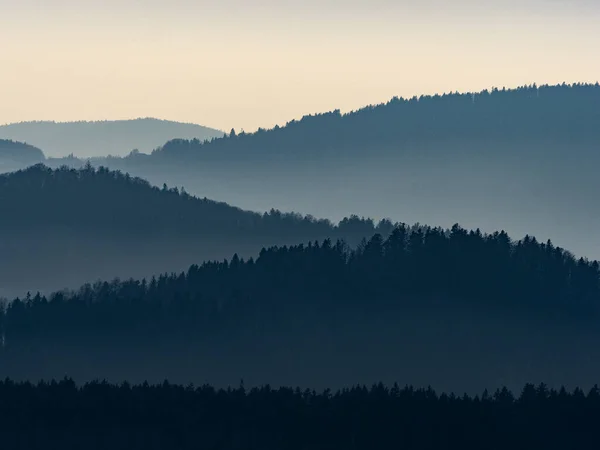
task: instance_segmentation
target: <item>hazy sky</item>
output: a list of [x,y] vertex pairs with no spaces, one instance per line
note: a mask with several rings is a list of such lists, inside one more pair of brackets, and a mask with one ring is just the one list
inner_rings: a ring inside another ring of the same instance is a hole
[[596,0],[364,0],[166,0],[0,0],[0,123],[28,120],[78,120],[117,119],[149,116],[198,123],[223,129],[251,130],[280,124],[308,113],[340,108],[344,111],[387,100],[394,95],[411,96],[415,94],[564,81],[597,81],[600,77],[600,3]]

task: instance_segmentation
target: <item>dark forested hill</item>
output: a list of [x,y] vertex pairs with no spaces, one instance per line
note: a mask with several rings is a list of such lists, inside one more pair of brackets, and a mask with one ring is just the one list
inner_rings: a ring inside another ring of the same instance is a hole
[[87,122],[46,122],[42,121],[17,123],[0,126],[0,138],[13,139],[30,143],[44,149],[48,157],[59,157],[74,154],[82,157],[116,155],[125,155],[136,149],[142,152],[150,152],[173,138],[199,139],[203,140],[223,136],[221,131],[198,125],[148,118],[143,119]]
[[175,188],[155,188],[143,180],[103,168],[95,170],[89,166],[79,170],[65,168],[53,170],[40,164],[25,170],[0,176],[0,212],[0,296],[40,289],[46,290],[77,286],[83,282],[118,276],[147,276],[164,271],[180,270],[200,260],[229,257],[234,251],[249,256],[258,252],[262,246],[307,241],[313,239],[344,237],[355,243],[377,231],[388,233],[393,225],[388,221],[377,226],[371,221],[352,217],[335,226],[328,221],[274,211],[262,214],[245,211],[219,202],[193,197]]
[[301,245],[266,248],[255,258],[244,259],[236,255],[225,261],[192,265],[187,271],[135,281],[103,282],[85,286],[73,293],[58,293],[48,297],[33,295],[12,302],[0,316],[3,347],[0,353],[0,376],[31,379],[59,377],[66,373],[80,380],[103,378],[133,381],[170,379],[179,382],[234,384],[242,377],[251,385],[266,383],[332,387],[379,381],[438,386],[445,390],[476,391],[500,385],[516,388],[529,380],[543,380],[552,386],[567,385],[592,386],[600,375],[600,292],[598,263],[572,257],[569,252],[531,237],[514,242],[503,231],[489,235],[455,226],[450,230],[398,225],[386,239],[378,233],[352,251],[342,242],[328,240]]
[[400,98],[345,114],[338,111],[305,117],[274,129],[248,133],[230,133],[224,138],[210,141],[177,139],[170,141],[151,155],[140,155],[98,162],[142,177],[159,186],[164,182],[185,187],[190,193],[210,196],[250,210],[265,211],[274,208],[299,211],[336,220],[353,213],[370,217],[387,217],[408,222],[434,223],[448,227],[457,222],[469,227],[490,230],[502,228],[516,236],[534,233],[542,239],[551,238],[579,254],[600,258],[600,212],[596,200],[600,185],[595,169],[600,163],[600,85],[529,86],[472,93],[455,93],[406,99]]
[[38,148],[21,142],[17,142],[10,140],[6,140],[0,139],[0,173],[7,172],[26,166],[43,162],[45,159],[44,153]]
[[184,386],[167,382],[159,384],[113,384],[97,381],[78,386],[69,377],[58,381],[31,383],[16,383],[10,380],[0,381],[0,429],[4,450],[44,450],[50,448],[85,448],[91,450],[205,449],[236,450],[371,450],[388,449],[421,450],[429,449],[474,450],[587,449],[599,448],[600,444],[597,424],[600,419],[600,394],[597,386],[585,391],[580,388],[551,389],[545,384],[527,384],[514,394],[505,388],[481,392],[471,396],[406,386],[377,384],[341,390],[316,390],[285,387],[277,389],[267,385],[252,390],[240,385],[227,389],[216,389],[211,386]]

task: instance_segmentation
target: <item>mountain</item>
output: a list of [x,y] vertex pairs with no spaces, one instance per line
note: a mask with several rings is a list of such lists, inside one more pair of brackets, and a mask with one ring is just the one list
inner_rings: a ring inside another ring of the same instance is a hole
[[[434,223],[448,227],[458,222],[467,227],[485,230],[503,229],[518,237],[532,232],[543,239],[550,238],[580,255],[600,258],[600,209],[595,205],[600,183],[596,173],[600,160],[600,84],[563,85],[525,86],[515,89],[496,89],[475,93],[454,93],[406,99],[395,98],[386,103],[343,114],[337,111],[309,116],[270,130],[260,130],[255,133],[228,133],[226,137],[209,141],[176,139],[167,143],[150,155],[136,155],[93,162],[130,172],[160,186],[164,182],[185,187],[188,192],[220,199],[250,210],[265,211],[271,208],[301,211],[336,221],[352,213],[374,218],[387,217],[412,223]],[[51,166],[59,165],[63,161],[50,161]]]
[[40,121],[16,123],[0,126],[0,138],[12,139],[27,142],[42,148],[48,157],[59,157],[75,154],[81,157],[116,155],[124,156],[134,150],[148,153],[174,138],[199,139],[204,140],[223,136],[221,131],[199,125],[147,118],[142,119],[109,121],[82,122],[48,122]]
[[17,142],[10,140],[6,140],[0,139],[0,173],[5,172],[9,172],[18,168],[43,162],[46,159],[44,153],[38,148],[21,142]]
[[[531,379],[542,380],[550,387],[575,386],[590,389],[600,376],[600,271],[598,262],[574,258],[568,251],[530,236],[515,242],[504,231],[487,235],[455,225],[450,229],[397,225],[387,237],[377,234],[352,250],[344,242],[327,240],[305,244],[263,248],[255,259],[235,255],[226,260],[195,264],[180,272],[144,279],[88,284],[71,293],[58,292],[50,296],[30,295],[13,301],[0,314],[0,379],[34,380],[60,378],[66,374],[81,382],[103,379],[135,383],[168,381],[185,384],[237,385],[242,378],[248,387],[263,385],[303,385],[312,389],[341,388],[378,381],[420,386],[431,385],[448,392],[480,392],[500,385],[517,390]],[[181,202],[195,202],[181,197]]]
[[553,86],[525,86],[515,89],[497,89],[475,93],[453,93],[441,95],[414,97],[410,99],[394,98],[387,103],[368,107],[344,114],[338,110],[326,113],[306,116],[298,121],[293,120],[282,127],[250,133],[230,134],[224,138],[207,142],[176,139],[153,152],[157,159],[173,159],[177,161],[252,160],[289,160],[293,162],[311,159],[366,159],[400,154],[416,150],[432,155],[446,151],[447,147],[468,141],[482,145],[493,142],[519,143],[538,142],[585,143],[596,142],[600,135],[597,126],[600,120],[600,83]]
[[235,251],[244,256],[255,255],[263,246],[306,241],[316,239],[344,237],[355,244],[376,232],[388,233],[394,225],[383,220],[378,226],[369,220],[351,217],[337,225],[298,214],[285,214],[275,210],[264,214],[254,213],[204,198],[197,198],[165,185],[159,189],[140,179],[104,168],[94,169],[89,165],[79,170],[64,168],[53,170],[41,164],[21,171],[0,175],[0,209],[3,213],[0,222],[0,296],[19,295],[29,291],[41,290],[47,292],[101,279],[148,276],[166,271],[181,270],[198,261],[225,258]]

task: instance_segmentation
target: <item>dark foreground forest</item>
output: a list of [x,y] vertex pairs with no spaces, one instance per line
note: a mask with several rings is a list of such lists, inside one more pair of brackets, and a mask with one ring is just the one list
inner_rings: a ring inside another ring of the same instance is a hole
[[82,382],[100,377],[116,381],[157,381],[167,378],[174,382],[228,385],[243,377],[249,384],[298,385],[335,388],[374,381],[431,384],[443,390],[479,391],[502,384],[514,389],[530,380],[543,380],[552,386],[565,385],[591,387],[600,378],[600,291],[598,262],[575,258],[550,242],[540,243],[530,236],[514,243],[505,232],[485,234],[456,226],[450,229],[399,226],[385,239],[379,233],[352,250],[342,241],[326,241],[263,249],[256,258],[243,259],[236,255],[228,260],[192,265],[187,271],[139,280],[99,282],[71,293],[59,292],[47,297],[33,294],[10,302],[0,315],[3,347],[0,353],[0,376],[32,380],[62,377],[65,373]]
[[3,450],[22,449],[73,449],[148,450],[155,449],[258,450],[378,450],[382,449],[433,450],[468,450],[595,449],[600,447],[600,434],[596,431],[600,417],[600,392],[596,386],[589,390],[549,389],[545,384],[527,384],[515,395],[506,388],[473,396],[437,393],[433,390],[375,384],[371,387],[357,386],[339,391],[322,391],[264,387],[247,389],[242,385],[221,391],[207,385],[199,387],[175,385],[166,382],[156,385],[109,384],[105,382],[94,382],[77,387],[73,381],[66,378],[59,382],[29,383],[0,382],[0,433]]

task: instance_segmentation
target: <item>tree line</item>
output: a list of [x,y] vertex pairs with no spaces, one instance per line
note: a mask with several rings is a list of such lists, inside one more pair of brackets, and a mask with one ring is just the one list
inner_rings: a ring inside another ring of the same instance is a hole
[[[373,152],[393,152],[408,144],[433,144],[444,148],[457,142],[475,141],[484,146],[492,142],[516,142],[543,141],[547,143],[595,143],[599,137],[600,111],[597,106],[600,99],[600,84],[564,84],[558,85],[525,85],[514,89],[496,88],[475,93],[450,93],[404,98],[396,97],[383,104],[373,105],[343,114],[339,110],[305,116],[269,130],[260,128],[252,133],[231,131],[222,138],[199,140],[174,139],[153,152],[154,159],[164,162],[169,161],[253,160],[266,158],[298,160],[319,157],[373,156]],[[137,160],[133,154],[131,164]]]
[[267,385],[259,388],[246,389],[242,381],[238,387],[218,390],[210,386],[182,386],[165,382],[155,385],[111,384],[105,381],[94,381],[78,387],[71,378],[58,381],[16,383],[9,379],[0,382],[0,431],[3,449],[39,448],[96,449],[187,449],[198,448],[226,450],[262,449],[315,450],[400,448],[405,449],[532,449],[597,448],[600,444],[597,423],[600,418],[600,391],[596,386],[587,392],[578,389],[550,389],[544,384],[526,384],[518,396],[504,388],[474,396],[438,393],[431,388],[402,387],[379,384],[318,392],[284,387],[275,389]]
[[[479,92],[452,92],[440,94],[414,96],[410,98],[394,97],[384,104],[370,105],[344,114],[339,110],[307,115],[271,129],[260,128],[254,132],[233,129],[222,136],[209,138],[175,138],[156,148],[150,156],[136,151],[125,157],[102,157],[92,158],[95,165],[104,165],[123,170],[136,170],[151,167],[216,162],[260,162],[265,165],[284,161],[295,162],[347,158],[367,158],[376,155],[396,155],[404,148],[416,146],[427,151],[439,151],[469,142],[475,145],[471,150],[480,151],[494,144],[526,144],[530,151],[538,152],[554,145],[594,145],[600,137],[597,126],[600,120],[600,84],[596,82],[552,85],[524,85],[513,89],[501,88],[486,89]],[[85,159],[68,157],[47,160],[54,168],[64,164],[79,167],[85,164]]]
[[123,277],[139,278],[172,270],[180,271],[199,261],[228,258],[235,252],[244,257],[255,256],[263,246],[293,244],[315,240],[344,238],[350,245],[355,245],[364,237],[379,233],[387,237],[395,225],[389,220],[376,221],[353,215],[337,223],[307,215],[271,209],[265,212],[252,212],[206,198],[192,196],[183,189],[163,184],[155,186],[142,179],[103,167],[95,168],[88,164],[80,169],[63,167],[53,170],[41,164],[0,176],[0,211],[4,212],[0,221],[0,297],[22,296],[28,290],[50,292],[66,287],[75,288],[86,282]]
[[240,236],[288,238],[292,237],[299,240],[343,237],[347,239],[354,240],[377,233],[389,234],[395,225],[389,220],[385,219],[378,222],[353,215],[334,225],[331,221],[291,212],[287,213],[274,209],[264,213],[246,211],[223,202],[192,196],[182,188],[164,186],[160,187],[153,186],[146,180],[104,167],[95,168],[88,164],[78,170],[64,166],[54,169],[39,164],[16,172],[0,175],[0,210],[12,212],[4,215],[0,224],[0,230],[8,231],[45,230],[63,228],[73,231],[99,231],[120,234],[190,236],[209,238]]
[[220,329],[230,329],[265,320],[276,320],[277,315],[309,310],[324,314],[342,310],[382,311],[410,304],[426,305],[432,298],[450,305],[466,302],[480,308],[500,307],[530,314],[586,318],[596,318],[600,303],[599,262],[574,257],[567,251],[548,242],[540,243],[532,236],[513,242],[505,232],[485,234],[477,230],[468,231],[456,225],[451,229],[398,225],[387,238],[377,234],[352,249],[343,240],[264,248],[257,258],[244,259],[235,255],[229,260],[207,262],[191,266],[187,272],[164,274],[150,279],[101,282],[85,285],[75,292],[57,292],[49,296],[37,294],[15,299],[0,310],[0,327],[7,347],[32,338],[39,338],[40,343],[57,336],[80,338],[93,335],[153,336],[185,334],[202,335]]

